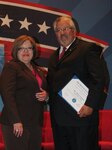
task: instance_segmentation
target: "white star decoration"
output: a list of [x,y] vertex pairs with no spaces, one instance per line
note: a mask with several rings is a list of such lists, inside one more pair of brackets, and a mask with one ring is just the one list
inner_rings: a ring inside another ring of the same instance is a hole
[[25,21],[18,21],[22,24],[21,25],[20,29],[25,28],[28,30],[30,29],[27,27],[33,23],[28,22],[26,17],[24,20]]
[[[32,25],[34,24],[32,22],[28,22],[28,20],[26,16],[23,21],[18,20],[18,22],[22,25],[17,29],[19,30],[20,28],[20,30],[24,28],[29,31],[30,29],[29,30],[29,25],[33,24]],[[3,26],[9,26],[7,27],[11,28],[10,25],[11,22],[15,22],[14,21],[13,19],[9,19],[9,17],[7,13],[6,16],[4,18],[0,18],[0,19],[2,22],[0,26],[2,27]],[[44,32],[47,36],[47,30],[52,27],[46,25],[46,21],[42,21],[44,22],[41,24],[37,24],[37,25],[39,28],[38,33]]]
[[10,27],[10,23],[11,21],[12,23],[13,19],[9,19],[8,15],[6,15],[5,18],[0,18],[2,21],[1,27],[2,26],[6,25],[6,26]]
[[39,25],[40,30],[39,28],[39,33],[41,32],[45,32],[43,33],[47,34],[47,29],[52,28],[48,26],[47,27],[45,20],[41,26],[41,24],[37,24],[38,27]]

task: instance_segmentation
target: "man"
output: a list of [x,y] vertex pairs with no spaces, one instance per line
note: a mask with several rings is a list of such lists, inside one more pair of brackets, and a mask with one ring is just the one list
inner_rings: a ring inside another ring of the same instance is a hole
[[[53,131],[54,140],[55,146],[55,150],[98,150],[98,111],[100,107],[100,103],[102,103],[100,98],[103,90],[104,84],[104,71],[100,57],[102,49],[101,47],[93,43],[87,42],[77,38],[76,35],[77,34],[76,27],[71,17],[67,17],[63,16],[56,19],[53,25],[56,36],[58,41],[60,45],[58,49],[53,54],[50,59],[48,69],[48,76],[47,76],[49,87],[49,92],[50,100],[49,98],[50,110],[51,120]],[[89,88],[89,92],[85,103],[78,113],[63,99],[59,96],[58,92],[71,80],[74,75],[75,75]],[[62,52],[63,47],[66,48],[64,55],[59,58],[59,56]]]

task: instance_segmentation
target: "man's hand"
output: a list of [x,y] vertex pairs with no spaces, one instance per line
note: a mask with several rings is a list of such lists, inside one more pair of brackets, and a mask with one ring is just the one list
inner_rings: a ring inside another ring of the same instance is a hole
[[86,117],[92,114],[93,112],[93,108],[90,107],[86,105],[84,105],[78,113],[79,117]]

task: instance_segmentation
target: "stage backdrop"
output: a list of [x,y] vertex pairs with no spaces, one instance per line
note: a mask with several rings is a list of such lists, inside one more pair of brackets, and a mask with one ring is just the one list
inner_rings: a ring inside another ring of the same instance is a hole
[[[2,71],[3,66],[5,62],[11,59],[11,55],[10,55],[12,43],[17,36],[24,34],[30,35],[34,37],[38,44],[37,46],[40,51],[40,59],[38,59],[38,64],[47,68],[49,58],[53,51],[57,48],[58,44],[55,38],[55,36],[52,28],[52,24],[56,17],[65,15],[69,15],[76,19],[79,25],[80,31],[79,35],[81,38],[99,43],[105,50],[104,54],[108,67],[110,75],[110,83],[108,97],[105,105],[105,109],[112,109],[112,56],[112,52],[111,48],[112,44],[112,1],[110,0],[54,0],[17,0],[19,1],[13,0],[0,0],[0,71]],[[2,101],[0,99],[0,112],[3,107]]]

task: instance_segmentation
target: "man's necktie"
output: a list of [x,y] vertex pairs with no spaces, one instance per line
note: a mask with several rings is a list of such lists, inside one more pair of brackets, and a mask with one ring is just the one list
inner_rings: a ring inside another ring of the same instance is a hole
[[66,47],[63,47],[63,49],[61,53],[59,55],[59,60],[63,57],[64,53],[65,53]]

